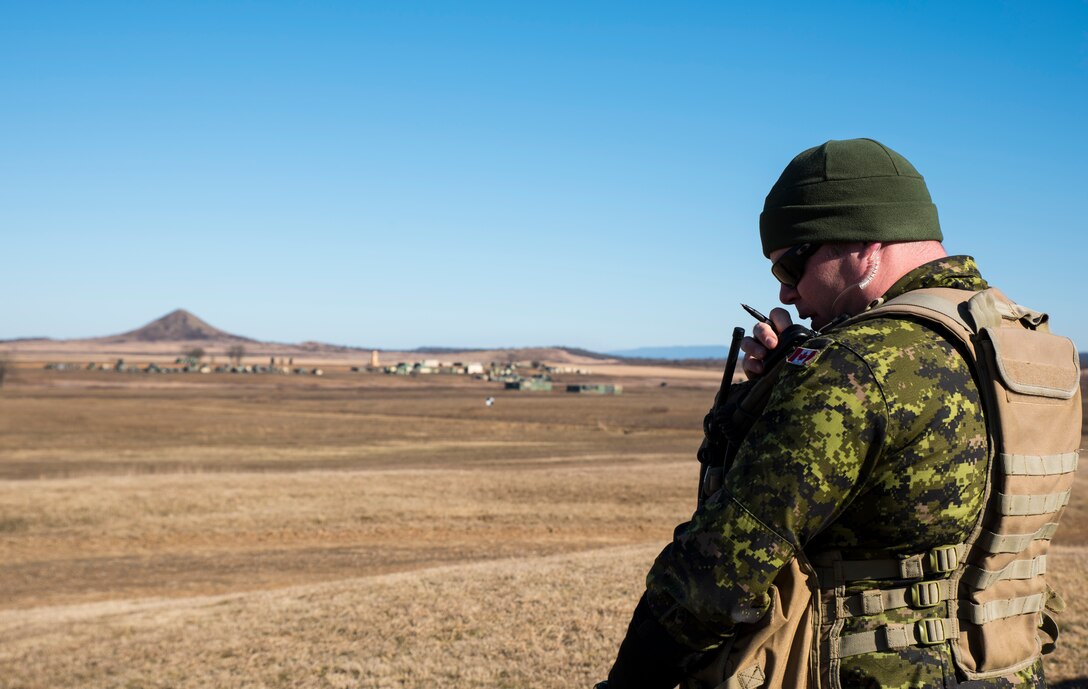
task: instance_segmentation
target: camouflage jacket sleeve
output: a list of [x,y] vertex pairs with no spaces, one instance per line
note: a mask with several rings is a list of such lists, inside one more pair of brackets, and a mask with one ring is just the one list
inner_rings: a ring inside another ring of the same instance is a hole
[[816,340],[807,345],[820,351],[804,365],[787,364],[763,414],[750,431],[721,488],[685,523],[676,528],[674,539],[658,557],[647,578],[647,599],[651,612],[678,641],[693,649],[709,649],[719,644],[739,624],[757,622],[769,608],[769,589],[779,570],[850,503],[867,469],[881,453],[888,425],[888,407],[881,387],[864,359],[846,345],[828,340]]

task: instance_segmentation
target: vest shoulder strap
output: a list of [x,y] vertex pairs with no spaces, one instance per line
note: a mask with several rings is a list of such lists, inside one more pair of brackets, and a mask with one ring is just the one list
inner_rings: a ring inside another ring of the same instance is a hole
[[975,355],[973,337],[978,331],[975,318],[970,309],[971,299],[982,293],[952,288],[926,288],[908,292],[888,300],[881,298],[870,303],[867,310],[845,321],[842,326],[876,318],[891,316],[914,316],[943,327],[945,331],[965,346],[973,359]]

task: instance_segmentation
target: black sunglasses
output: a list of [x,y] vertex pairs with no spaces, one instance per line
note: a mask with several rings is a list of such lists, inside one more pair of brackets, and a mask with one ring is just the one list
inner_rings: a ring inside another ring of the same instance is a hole
[[782,284],[789,287],[795,287],[799,283],[803,276],[806,264],[811,255],[821,248],[821,243],[807,242],[792,247],[772,263],[771,270],[773,276]]

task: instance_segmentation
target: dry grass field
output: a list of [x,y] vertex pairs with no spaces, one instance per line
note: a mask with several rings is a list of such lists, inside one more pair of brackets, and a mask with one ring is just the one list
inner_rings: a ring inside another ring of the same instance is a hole
[[[713,395],[714,375],[625,381],[622,397],[501,391],[496,384],[451,378],[409,378],[333,373],[320,379],[282,376],[147,376],[84,372],[50,372],[24,364],[0,390],[0,689],[190,687],[588,687],[605,674],[654,556],[693,507],[700,420]],[[1054,548],[1053,576],[1068,601],[1060,650],[1046,661],[1052,684],[1088,687],[1088,595],[1081,574],[1088,570],[1088,486],[1082,478]]]

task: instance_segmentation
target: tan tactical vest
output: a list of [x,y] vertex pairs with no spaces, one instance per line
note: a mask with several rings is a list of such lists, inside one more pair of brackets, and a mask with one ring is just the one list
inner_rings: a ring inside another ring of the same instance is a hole
[[[1081,437],[1080,371],[1076,349],[1069,339],[1050,334],[1046,315],[1014,304],[996,289],[973,292],[943,288],[912,291],[887,302],[878,301],[851,322],[887,316],[915,317],[940,327],[968,358],[978,380],[990,439],[985,505],[967,541],[889,560],[844,560],[837,551],[813,554],[810,562],[801,556],[781,572],[772,591],[772,608],[762,622],[721,649],[710,665],[684,682],[686,687],[732,689],[817,686],[837,688],[840,660],[853,655],[949,643],[957,668],[969,679],[986,679],[1025,669],[1053,648],[1058,629],[1051,615],[1065,606],[1045,581],[1048,546],[1070,494]],[[880,614],[892,608],[915,619],[909,623],[880,626],[868,632],[842,634],[845,618]],[[877,580],[895,584],[847,594],[850,583]]]

